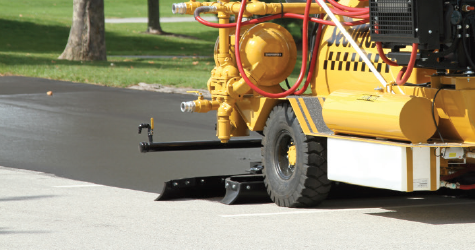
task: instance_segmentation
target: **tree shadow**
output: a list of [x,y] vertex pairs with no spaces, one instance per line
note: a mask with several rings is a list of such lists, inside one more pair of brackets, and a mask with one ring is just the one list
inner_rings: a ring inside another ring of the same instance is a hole
[[11,201],[20,201],[29,200],[38,199],[49,198],[56,197],[53,195],[39,195],[35,196],[24,196],[8,197],[0,198],[0,202]]
[[[148,69],[152,70],[159,69],[175,69],[178,67],[183,68],[188,64],[192,67],[196,67],[191,63],[198,60],[202,63],[214,63],[214,58],[179,58],[175,59],[169,58],[140,59],[118,58],[116,57],[107,59],[110,61],[74,61],[54,59],[43,57],[26,56],[11,54],[5,54],[0,57],[0,65],[13,66],[23,65],[24,66],[31,65],[72,66],[92,66],[101,68],[122,69],[132,68],[139,69]],[[162,62],[168,62],[166,63],[160,63]]]
[[0,235],[15,234],[38,234],[51,233],[48,231],[42,231],[34,230],[22,231],[8,230],[8,228],[0,228]]

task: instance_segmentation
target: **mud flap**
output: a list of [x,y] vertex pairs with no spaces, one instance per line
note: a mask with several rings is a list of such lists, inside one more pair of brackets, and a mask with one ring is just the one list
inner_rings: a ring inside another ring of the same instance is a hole
[[269,197],[263,180],[262,170],[263,168],[261,162],[251,162],[248,174],[199,177],[186,178],[171,180],[164,183],[162,191],[155,200],[160,201],[189,198],[194,199],[218,197],[224,197],[221,202],[225,204],[262,203],[272,202]]
[[176,199],[185,198],[208,198],[215,197],[224,196],[225,192],[224,186],[226,178],[230,177],[230,175],[226,175],[222,176],[216,176],[198,177],[178,179],[172,180],[165,182],[162,191],[159,195],[155,200],[159,201]]
[[257,203],[265,203],[272,202],[267,192],[265,185],[263,181],[264,178],[262,174],[256,174],[252,175],[246,175],[232,176],[227,178],[225,186],[226,190],[226,194],[221,203],[229,205],[234,204]]

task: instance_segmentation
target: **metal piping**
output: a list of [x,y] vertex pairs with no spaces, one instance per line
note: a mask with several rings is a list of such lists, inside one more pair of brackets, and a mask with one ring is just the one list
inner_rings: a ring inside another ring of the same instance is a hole
[[[196,9],[194,12],[194,18],[197,19],[195,18],[201,14],[199,13],[210,12],[215,12],[217,11],[217,7],[215,6],[201,6],[197,8]],[[186,4],[185,6],[185,13],[186,11]]]

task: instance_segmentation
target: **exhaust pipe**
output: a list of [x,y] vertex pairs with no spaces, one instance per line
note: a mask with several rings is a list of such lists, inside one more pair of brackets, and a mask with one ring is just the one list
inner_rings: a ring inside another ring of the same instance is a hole
[[153,152],[176,151],[199,150],[227,149],[246,148],[261,148],[261,139],[247,139],[245,140],[231,140],[226,143],[222,143],[219,141],[183,141],[171,142],[155,143],[141,142],[139,145],[139,149],[141,153]]

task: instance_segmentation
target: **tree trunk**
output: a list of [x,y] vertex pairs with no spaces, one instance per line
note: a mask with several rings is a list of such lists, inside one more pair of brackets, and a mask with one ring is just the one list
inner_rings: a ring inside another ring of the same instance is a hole
[[73,21],[67,45],[63,53],[60,55],[59,59],[74,60],[79,61],[88,60],[92,61],[99,60],[107,60],[106,54],[105,35],[104,1],[105,0],[73,0]]
[[160,23],[159,6],[159,0],[148,0],[148,27],[147,31],[148,33],[161,34],[169,34],[162,30]]

